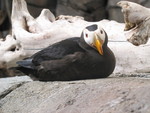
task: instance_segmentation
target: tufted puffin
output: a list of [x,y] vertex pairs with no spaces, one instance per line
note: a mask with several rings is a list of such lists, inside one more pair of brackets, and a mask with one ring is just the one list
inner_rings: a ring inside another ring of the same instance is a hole
[[107,45],[108,41],[108,38],[106,32],[99,25],[95,24],[88,26],[82,31],[81,37],[76,37],[67,39],[56,43],[36,53],[32,56],[31,57],[21,61],[17,62],[17,63],[21,68],[21,70],[26,70],[23,72],[32,72],[33,76],[37,78],[38,80],[43,81],[62,81],[88,79],[104,78],[109,76],[113,71],[115,67],[116,62],[115,57],[113,53],[109,48]]

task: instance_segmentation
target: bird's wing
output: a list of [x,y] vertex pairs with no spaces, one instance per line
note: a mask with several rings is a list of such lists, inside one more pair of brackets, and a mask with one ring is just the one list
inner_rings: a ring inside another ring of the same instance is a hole
[[40,62],[49,60],[53,60],[60,59],[67,55],[72,54],[78,51],[83,51],[82,48],[80,48],[77,41],[80,38],[72,38],[70,39],[64,40],[60,42],[54,44],[46,48],[39,52],[34,55],[33,56],[33,61],[32,61],[35,65],[39,65],[40,63]]
[[72,75],[71,73],[76,73],[78,71],[79,65],[78,66],[77,68],[73,68],[76,67],[75,65],[79,64],[81,60],[82,60],[83,57],[84,59],[84,53],[82,52],[75,52],[74,54],[70,54],[61,59],[51,60],[46,61],[42,61],[38,67],[37,65],[37,73],[39,80],[45,80],[43,79],[48,80],[64,80],[71,79]]

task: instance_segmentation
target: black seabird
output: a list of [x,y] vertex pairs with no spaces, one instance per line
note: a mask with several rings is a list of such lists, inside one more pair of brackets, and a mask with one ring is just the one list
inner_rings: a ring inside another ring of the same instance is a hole
[[106,33],[101,27],[96,24],[88,26],[84,29],[81,35],[81,37],[70,38],[59,42],[52,45],[40,51],[29,58],[28,59],[17,62],[21,67],[23,69],[29,69],[25,72],[30,72],[32,71],[33,76],[35,76],[38,80],[43,81],[60,81],[65,80],[63,81],[72,80],[91,79],[108,77],[113,71],[115,67],[116,61],[115,62],[115,57],[112,51],[108,48],[107,44],[108,42],[108,38]]

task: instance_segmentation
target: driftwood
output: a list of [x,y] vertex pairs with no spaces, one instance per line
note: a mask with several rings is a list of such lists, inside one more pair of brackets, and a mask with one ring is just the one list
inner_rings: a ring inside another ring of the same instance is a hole
[[[86,21],[81,17],[63,16],[63,15],[56,18],[55,17],[48,9],[43,9],[41,13],[38,18],[34,18],[29,14],[26,3],[24,0],[13,0],[12,15],[11,14],[12,28],[12,34],[8,35],[5,40],[1,40],[0,43],[0,53],[1,57],[0,62],[0,68],[7,68],[11,67],[16,66],[16,61],[20,60],[26,57],[28,57],[32,55],[38,51],[54,43],[67,38],[74,37],[78,37],[80,36],[83,29],[84,28],[88,25],[96,23],[101,25],[107,33],[109,38],[109,46],[115,54],[117,62],[116,68],[114,72],[115,73],[126,73],[145,72],[149,72],[150,65],[149,54],[150,56],[149,47],[149,42],[145,45],[137,47],[126,41],[126,37],[127,37],[135,33],[135,31],[131,31],[129,34],[124,31],[125,24],[107,20],[102,20],[98,22],[88,22]],[[137,6],[137,10],[138,8],[140,6]]]
[[131,2],[125,1],[121,1],[117,3],[121,8],[122,6],[122,11],[124,15],[125,27],[125,29],[123,30],[127,31],[132,30],[130,31],[134,34],[132,34],[131,37],[127,37],[129,38],[128,41],[137,46],[138,46],[142,44],[146,44],[148,40],[148,39],[150,36],[150,9],[142,6],[138,4]]

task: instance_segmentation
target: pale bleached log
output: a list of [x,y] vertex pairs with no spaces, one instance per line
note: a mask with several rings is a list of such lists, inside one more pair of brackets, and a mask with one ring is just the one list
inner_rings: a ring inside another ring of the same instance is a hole
[[[13,0],[12,14],[11,18],[12,22],[12,35],[8,35],[5,41],[0,41],[2,43],[4,43],[0,45],[0,50],[4,50],[0,52],[1,58],[0,62],[0,66],[4,68],[8,68],[14,66],[15,66],[15,62],[26,57],[28,57],[32,55],[36,52],[54,43],[67,38],[74,37],[78,37],[80,36],[82,31],[87,25],[96,24],[100,24],[104,29],[107,33],[109,38],[109,46],[115,54],[117,63],[116,66],[114,73],[130,73],[145,72],[149,72],[150,65],[150,61],[149,58],[150,52],[148,51],[149,47],[149,42],[145,45],[137,47],[126,41],[126,37],[129,37],[125,35],[124,34],[124,29],[125,25],[121,23],[118,23],[114,21],[104,20],[102,20],[98,22],[89,22],[85,21],[82,17],[63,16],[59,16],[56,20],[53,14],[47,9],[44,9],[39,17],[35,19],[29,13],[27,9],[26,2],[23,0]],[[12,48],[15,47],[15,49],[10,49],[8,48]],[[135,32],[130,32],[133,33]]]
[[13,65],[17,62],[16,61],[23,59],[21,58],[25,58],[22,56],[26,56],[20,44],[19,42],[18,44],[18,41],[14,39],[11,35],[7,35],[6,39],[4,40],[0,40],[0,57],[1,55],[0,62],[0,69],[15,66]]
[[150,9],[142,6],[136,3],[125,1],[121,1],[117,3],[122,9],[123,15],[124,13],[125,28],[124,30],[126,31],[131,30],[132,34],[129,38],[128,36],[128,41],[137,46],[142,44],[146,44],[148,40],[148,39],[150,36]]

